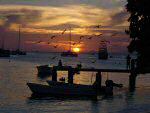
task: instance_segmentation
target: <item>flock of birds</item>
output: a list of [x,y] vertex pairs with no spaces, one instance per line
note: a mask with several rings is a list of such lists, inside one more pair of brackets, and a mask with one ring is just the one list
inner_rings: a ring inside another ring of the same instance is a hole
[[[80,44],[83,40],[84,39],[91,40],[95,37],[99,37],[103,35],[102,33],[101,33],[97,35],[93,34],[93,35],[88,37],[83,35],[82,34],[79,38],[79,42],[72,42],[72,44],[73,46],[77,44]],[[67,30],[68,29],[64,29],[60,34],[61,35],[53,35],[49,37],[52,41],[53,40],[59,36],[60,36],[64,35]],[[103,40],[102,39],[101,43],[111,43],[109,41]],[[111,36],[112,37],[116,36],[118,33],[116,32],[114,33],[112,33]],[[54,56],[49,59],[54,60],[57,58],[57,57],[58,56]],[[37,44],[40,44],[44,41],[39,40],[41,41],[34,42]],[[99,28],[102,26],[100,25],[96,25],[98,26],[94,26],[94,28]],[[94,64],[94,63],[98,62],[95,60],[91,60],[93,61],[89,61]],[[53,45],[54,48],[57,48],[59,46],[57,45]],[[49,45],[51,45],[51,42],[45,42]]]
[[[90,40],[94,38],[95,37],[99,37],[103,35],[101,32],[100,34],[96,35],[94,34],[88,37],[86,36],[81,35],[79,38],[79,42],[72,42],[71,46],[72,44],[73,46],[77,44],[78,44],[82,43],[80,42],[84,40],[82,39],[86,39]],[[64,29],[61,34],[62,35],[54,35],[50,36],[50,39],[53,40],[57,38],[59,36],[60,36],[64,35],[67,30],[68,29]],[[57,46],[59,45],[52,45],[51,42],[46,42],[46,44],[51,45],[55,48],[59,47]],[[35,44],[39,44],[44,43],[44,42],[40,40],[41,41],[34,42]],[[111,36],[112,37],[116,36],[118,33],[116,32],[114,33],[112,33]],[[93,26],[93,28],[99,28],[102,26],[100,25],[95,25],[97,26]],[[109,43],[109,41],[104,40],[100,42],[102,42],[106,41],[104,42]]]

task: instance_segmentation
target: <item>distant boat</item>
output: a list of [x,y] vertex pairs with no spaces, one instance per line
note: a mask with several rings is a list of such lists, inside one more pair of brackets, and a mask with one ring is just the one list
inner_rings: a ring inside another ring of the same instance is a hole
[[25,51],[21,51],[20,48],[21,41],[21,37],[20,34],[21,36],[20,25],[19,27],[19,34],[18,45],[18,49],[14,51],[11,51],[11,54],[14,55],[26,55],[26,52]]
[[2,46],[0,50],[0,57],[10,57],[10,50],[5,50],[4,47],[4,38],[2,36]]
[[71,41],[72,41],[71,36],[71,26],[70,28],[70,36],[69,37],[70,41],[70,45],[69,50],[61,53],[61,56],[64,57],[78,57],[78,54],[77,53],[72,51],[72,49],[71,44],[72,46]]
[[8,50],[0,49],[0,57],[10,57],[10,51]]
[[51,81],[47,82],[49,83],[49,85],[45,85],[33,83],[27,83],[28,87],[29,87],[33,94],[39,95],[43,95],[46,96],[44,95],[57,96],[77,96],[82,97],[80,96],[92,97],[96,97],[97,94],[96,91],[92,85],[88,85],[74,84],[65,83],[57,82],[51,82],[53,81],[49,82]]
[[65,51],[67,52],[63,52],[62,51],[61,56],[66,57],[78,57],[78,54],[75,52],[69,51]]
[[108,59],[108,55],[107,46],[106,42],[102,41],[101,40],[100,46],[98,52],[98,58],[100,59],[107,60]]
[[11,51],[11,55],[26,55],[26,52],[25,51],[21,51],[18,49],[14,51]]

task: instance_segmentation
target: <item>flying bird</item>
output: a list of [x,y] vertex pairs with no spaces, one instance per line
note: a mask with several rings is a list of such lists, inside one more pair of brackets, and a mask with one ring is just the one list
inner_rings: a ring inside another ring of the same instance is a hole
[[57,46],[59,45],[56,45],[52,47],[56,48],[59,47]]
[[92,39],[92,37],[87,38],[90,39]]
[[62,33],[61,32],[62,36],[66,31],[68,29],[64,29]]
[[94,26],[94,28],[100,28],[101,26],[102,25],[98,25]]
[[75,42],[71,45],[75,45],[76,43]]
[[83,37],[85,36],[80,36],[80,41]]
[[49,45],[50,43],[51,42],[46,43]]
[[50,37],[52,38],[51,39],[55,38],[57,36],[54,35]]
[[36,43],[41,43],[43,41],[39,41]]

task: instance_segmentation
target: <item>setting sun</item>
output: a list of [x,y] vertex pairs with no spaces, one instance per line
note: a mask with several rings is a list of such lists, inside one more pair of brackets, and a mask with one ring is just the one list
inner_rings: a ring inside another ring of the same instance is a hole
[[76,52],[80,52],[80,48],[76,48],[78,47],[72,49],[74,50],[72,51]]

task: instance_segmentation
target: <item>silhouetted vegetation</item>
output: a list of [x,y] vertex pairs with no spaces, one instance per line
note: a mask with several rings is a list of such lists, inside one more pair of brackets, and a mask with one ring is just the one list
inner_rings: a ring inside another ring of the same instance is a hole
[[129,45],[128,47],[128,51],[131,52],[131,53],[136,51],[137,53],[137,66],[138,70],[149,69],[150,65],[150,11],[150,0],[127,0],[128,2],[126,6],[127,10],[130,14],[130,16],[128,20],[130,23],[129,29],[125,31],[127,32],[126,33],[130,35],[130,37],[132,40]]

